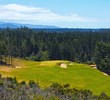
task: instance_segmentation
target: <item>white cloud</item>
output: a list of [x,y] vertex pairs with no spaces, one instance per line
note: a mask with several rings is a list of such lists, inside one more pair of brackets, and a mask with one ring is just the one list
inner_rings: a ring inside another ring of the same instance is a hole
[[1,21],[5,21],[20,22],[18,21],[24,22],[22,21],[29,23],[27,22],[32,22],[31,24],[35,22],[40,22],[40,23],[44,22],[44,23],[48,22],[46,23],[62,22],[94,22],[98,20],[94,18],[84,17],[82,17],[76,14],[63,15],[57,14],[52,12],[48,9],[37,7],[28,6],[15,4],[10,4],[8,5],[0,5],[0,19]]

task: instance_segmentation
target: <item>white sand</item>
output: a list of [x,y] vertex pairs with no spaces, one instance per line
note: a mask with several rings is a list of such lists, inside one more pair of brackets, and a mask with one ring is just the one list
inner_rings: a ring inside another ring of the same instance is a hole
[[21,67],[15,66],[15,68],[23,68]]
[[67,65],[63,63],[61,63],[60,67],[63,68],[67,68]]
[[69,65],[74,65],[74,63],[69,63]]
[[109,75],[103,72],[104,75],[109,76]]

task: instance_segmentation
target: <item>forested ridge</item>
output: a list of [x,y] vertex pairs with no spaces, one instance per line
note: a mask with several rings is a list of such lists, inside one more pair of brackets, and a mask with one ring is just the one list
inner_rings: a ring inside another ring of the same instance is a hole
[[39,32],[33,31],[33,30],[26,27],[23,27],[15,29],[10,29],[8,26],[7,29],[2,30],[1,28],[0,31],[0,52],[1,60],[3,55],[9,55],[13,57],[18,57],[23,58],[29,60],[41,61],[48,60],[67,60],[79,62],[83,63],[94,62],[97,64],[98,69],[109,74],[110,74],[110,53],[109,55],[110,49],[110,30],[101,30],[97,32],[91,32],[93,31],[85,32],[81,32],[77,31],[71,32],[65,32],[61,33],[55,32],[45,32],[42,30]]

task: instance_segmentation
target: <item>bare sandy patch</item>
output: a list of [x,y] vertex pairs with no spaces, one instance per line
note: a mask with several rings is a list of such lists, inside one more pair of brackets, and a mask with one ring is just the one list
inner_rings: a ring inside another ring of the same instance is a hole
[[21,68],[23,67],[15,66],[15,68]]
[[74,63],[69,63],[69,65],[74,65]]
[[97,67],[93,67],[91,68],[97,69]]
[[97,69],[97,66],[95,65],[90,65],[91,68]]
[[103,74],[110,77],[108,74],[103,72]]
[[61,63],[60,66],[62,68],[67,68],[67,65],[65,63]]
[[13,71],[13,68],[9,66],[0,66],[0,71],[9,72]]

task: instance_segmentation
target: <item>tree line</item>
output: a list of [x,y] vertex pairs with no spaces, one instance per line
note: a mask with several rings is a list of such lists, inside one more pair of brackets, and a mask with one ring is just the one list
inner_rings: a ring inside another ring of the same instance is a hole
[[109,52],[110,48],[110,30],[101,30],[97,32],[91,32],[93,31],[85,32],[76,31],[70,32],[55,32],[46,32],[42,30],[39,32],[37,32],[27,27],[23,27],[15,29],[11,29],[8,27],[5,29],[0,29],[0,56],[2,60],[2,55],[9,55],[12,57],[16,57],[23,58],[27,60],[41,61],[50,60],[67,60],[79,62],[84,63],[91,62],[95,62],[97,65],[99,70],[106,72],[109,74],[110,74],[110,69],[109,65],[110,61],[110,56]]

